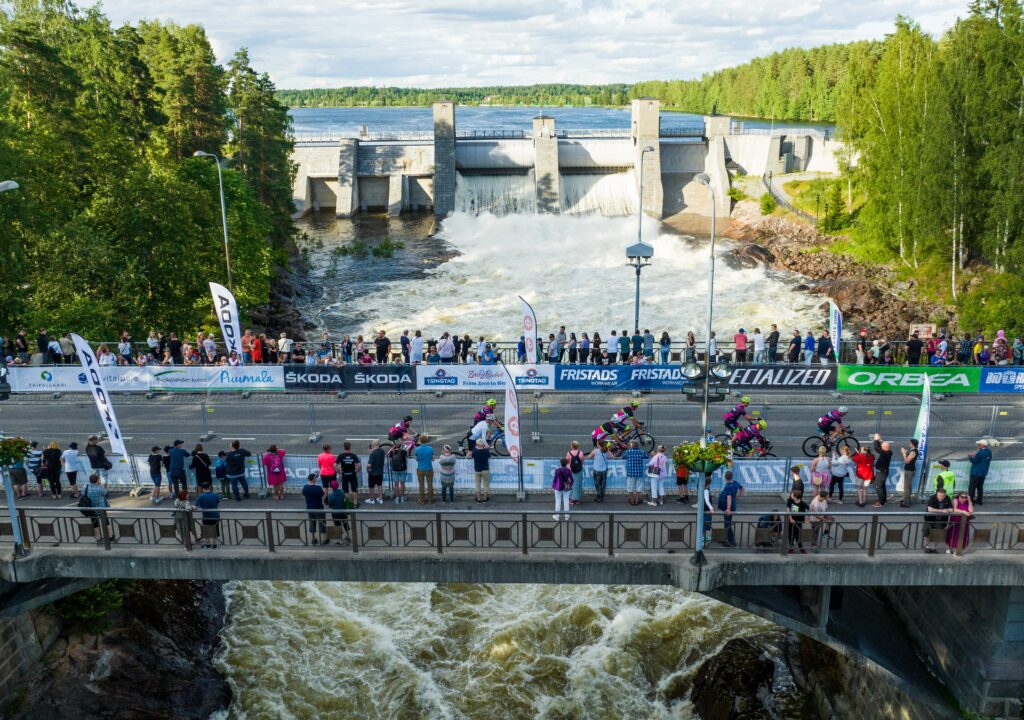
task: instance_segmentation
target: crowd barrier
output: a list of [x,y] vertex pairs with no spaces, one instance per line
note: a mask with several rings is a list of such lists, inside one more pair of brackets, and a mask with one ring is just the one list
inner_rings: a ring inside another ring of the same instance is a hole
[[[777,458],[773,459],[743,459],[734,461],[732,468],[721,468],[713,474],[713,488],[720,488],[724,482],[724,472],[730,469],[748,493],[759,495],[779,495],[790,490],[790,469],[798,465],[807,490],[811,487],[809,467],[810,460],[806,458]],[[998,460],[992,462],[985,484],[985,494],[994,496],[1016,494],[1024,491],[1024,460]],[[107,483],[111,488],[130,489],[140,482],[143,487],[151,486],[146,455],[133,455],[127,458],[115,458],[114,467],[107,474]],[[523,458],[523,489],[533,492],[549,491],[554,470],[559,466],[559,458]],[[285,455],[286,491],[299,492],[310,474],[317,472],[316,455]],[[490,485],[492,490],[512,492],[519,488],[517,464],[509,458],[492,458],[490,462]],[[624,460],[610,460],[606,487],[608,492],[619,493],[626,491],[626,469]],[[467,490],[475,487],[472,459],[458,458],[456,462],[456,489]],[[266,488],[266,481],[259,453],[248,459],[247,480],[254,488]],[[966,489],[971,465],[967,460],[953,460],[949,466],[956,476],[956,489]],[[901,487],[902,471],[895,462],[885,484],[891,494]],[[584,490],[589,492],[593,490],[591,462],[587,461],[584,468]],[[666,483],[666,491],[672,494],[676,472],[669,462],[670,470]],[[855,480],[847,479],[844,490],[848,495],[856,492]],[[415,487],[415,463],[410,463],[407,481]],[[932,462],[928,478],[934,478],[941,468]],[[387,469],[386,480],[393,482],[397,474]],[[361,490],[366,488],[365,466],[360,480]],[[439,470],[435,462],[435,488],[439,487]],[[691,478],[691,487],[696,487],[697,479]],[[367,454],[362,454],[360,459],[365,463]],[[190,478],[190,487],[194,487],[194,480]]]
[[[619,392],[681,392],[685,385],[697,387],[703,381],[684,378],[679,365],[513,365],[503,366],[459,365],[396,365],[344,366],[340,367],[294,365],[105,367],[100,370],[108,389],[113,392],[308,391],[502,391],[510,381],[520,390]],[[935,393],[1024,393],[1024,367],[836,365],[773,364],[736,366],[721,384],[740,390],[860,391],[890,393],[921,393],[926,374]],[[11,367],[9,382],[16,393],[88,392],[86,376],[79,366]]]

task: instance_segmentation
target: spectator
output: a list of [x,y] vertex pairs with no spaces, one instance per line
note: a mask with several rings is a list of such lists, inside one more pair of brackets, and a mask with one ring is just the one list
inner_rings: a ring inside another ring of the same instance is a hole
[[642,482],[648,458],[647,453],[640,449],[638,440],[630,440],[629,448],[622,455],[626,463],[627,489],[629,504],[634,506],[642,503]]
[[806,554],[806,550],[803,548],[801,534],[804,518],[804,513],[808,512],[809,507],[807,503],[803,501],[803,491],[796,490],[791,493],[787,502],[787,509],[790,514],[787,517],[789,548],[788,553],[793,554],[798,546],[801,554]]
[[653,506],[663,506],[665,497],[664,483],[668,473],[668,462],[665,453],[666,449],[664,445],[660,445],[648,464],[647,471],[651,489],[651,499],[647,504]]
[[1024,340],[1019,336],[1014,339],[1014,340],[1011,350],[1013,364],[1017,366],[1024,366]]
[[386,364],[389,359],[391,343],[384,330],[379,330],[374,343],[376,354],[376,362],[379,364]]
[[455,353],[454,343],[448,332],[444,332],[437,346],[437,354],[441,364],[452,364]]
[[718,497],[718,509],[723,511],[724,525],[727,532],[727,545],[735,548],[735,541],[732,515],[738,510],[738,499],[744,492],[744,488],[734,478],[732,471],[725,471],[725,483]]
[[589,453],[588,457],[592,462],[592,472],[595,489],[595,502],[599,503],[603,503],[606,487],[608,464],[608,453],[611,443],[607,442],[598,445]]
[[195,510],[195,506],[189,501],[187,491],[181,490],[174,497],[174,518],[176,531],[182,543],[185,544],[188,540],[193,542],[197,540],[191,520],[191,513]]
[[696,347],[696,339],[693,331],[689,330],[687,333],[687,337],[685,351],[685,362],[690,363],[695,363],[697,358]]
[[[103,542],[103,532],[100,528],[101,520],[105,526],[107,537],[110,538],[110,522],[103,510],[110,507],[107,490],[101,482],[100,474],[92,473],[89,477],[89,481],[83,490],[83,499],[87,499],[87,506],[94,509],[88,514],[82,513],[90,518],[93,530],[97,543]],[[82,500],[78,505],[83,506]]]
[[767,338],[767,363],[772,364],[776,363],[778,343],[780,338],[780,334],[778,330],[777,325],[773,323],[770,327],[770,332]]
[[966,548],[970,541],[970,519],[973,514],[973,504],[967,492],[961,490],[957,494],[947,528],[945,540],[947,545],[946,554],[961,554],[962,549]]
[[903,507],[910,507],[912,503],[913,480],[916,473],[916,467],[918,456],[918,440],[911,438],[909,441],[909,447],[900,448],[904,463],[902,476],[903,482],[903,498],[900,504]]
[[62,453],[58,444],[56,441],[52,441],[45,450],[42,451],[41,460],[41,468],[44,476],[48,482],[52,498],[58,500],[62,499],[61,477],[62,467]]
[[338,545],[346,545],[350,544],[351,540],[347,513],[345,513],[347,500],[345,494],[341,489],[337,480],[330,480],[330,491],[327,497],[326,504],[332,511],[331,515],[333,526],[342,528],[342,538],[335,543]]
[[420,434],[419,439],[419,445],[415,451],[417,463],[417,478],[419,489],[419,504],[434,504],[433,491],[433,460],[434,452],[432,447],[426,443],[430,440],[426,434]]
[[386,456],[385,450],[381,448],[379,440],[375,439],[370,442],[370,451],[367,463],[367,475],[369,494],[368,504],[383,504],[383,485]]
[[790,467],[790,492],[798,489],[802,492],[804,488],[804,484],[801,473],[803,466],[798,464]]
[[61,350],[62,360],[66,365],[77,361],[77,357],[74,343],[70,337],[69,333],[63,333],[59,341],[60,348]]
[[168,454],[169,460],[169,467],[168,476],[172,492],[176,495],[181,490],[188,491],[188,485],[186,473],[186,468],[190,462],[190,454],[182,447],[183,441],[179,439],[173,442]]
[[42,464],[43,450],[39,450],[39,442],[34,440],[30,442],[27,464],[29,472],[35,477],[37,486],[38,497],[45,497],[44,480],[47,475]]
[[[234,440],[231,444],[231,450],[225,455],[227,477],[230,483],[235,500],[239,502],[243,499],[249,499],[249,489],[246,477],[246,468],[247,458],[251,457],[251,452],[240,447],[240,440]],[[242,495],[239,494],[239,484],[242,489]]]
[[[581,364],[586,364],[590,361],[591,355],[591,341],[587,333],[583,332],[580,339],[578,349],[578,362]],[[594,337],[597,337],[596,332]]]
[[803,344],[803,354],[804,364],[811,365],[814,357],[816,344],[815,339],[810,329],[808,329],[807,334],[804,339]]
[[200,492],[195,501],[195,507],[202,511],[202,541],[201,548],[206,549],[214,549],[218,548],[220,514],[217,509],[220,503],[220,496],[213,489],[211,484],[199,488]]
[[569,496],[573,483],[573,473],[569,470],[567,457],[561,458],[559,467],[554,470],[552,483],[555,499],[555,513],[552,518],[557,521],[561,519],[559,513],[564,511],[565,519],[568,520],[570,511],[569,502]]
[[800,355],[802,342],[799,330],[794,330],[793,335],[789,343],[788,358],[789,363],[794,364],[798,363]]
[[153,490],[151,496],[151,503],[156,504],[162,501],[161,492],[163,468],[163,458],[159,446],[153,446],[147,460],[150,478],[153,485]]
[[887,490],[886,485],[891,463],[892,455],[891,444],[887,441],[882,441],[881,436],[876,433],[874,437],[873,447],[876,455],[874,481],[877,499],[872,507],[878,508],[883,507],[887,501]]
[[317,457],[317,461],[321,483],[324,488],[329,488],[331,482],[336,479],[336,466],[337,458],[332,452],[332,446],[328,444],[324,444],[321,452]]
[[926,504],[925,527],[926,538],[924,549],[926,553],[933,553],[937,552],[935,536],[943,536],[948,523],[948,517],[953,511],[953,502],[948,496],[945,489],[941,486],[936,488],[936,492],[929,498]]
[[231,497],[230,488],[230,484],[227,477],[227,473],[226,452],[222,450],[218,451],[217,458],[214,464],[214,474],[218,481],[220,486],[222,499],[226,500]]
[[968,455],[968,459],[971,465],[968,489],[968,493],[972,506],[972,513],[974,504],[983,505],[983,495],[985,479],[989,471],[992,455],[987,439],[979,439],[976,444],[978,448],[976,452]]
[[445,444],[438,459],[438,464],[440,472],[440,479],[442,499],[442,503],[454,503],[454,486],[455,480],[456,458],[453,453],[451,445]]
[[663,332],[659,340],[660,360],[661,364],[668,364],[670,358],[671,340],[668,332],[664,331]]
[[77,499],[80,495],[77,484],[77,475],[80,468],[80,464],[78,446],[78,442],[71,442],[67,450],[62,453],[61,459],[68,484],[72,493],[72,497]]
[[854,455],[852,459],[855,466],[855,475],[857,479],[857,506],[862,508],[866,506],[867,498],[867,489],[874,480],[874,458],[866,445],[862,445]]
[[286,451],[275,444],[271,444],[262,458],[261,462],[265,469],[268,486],[272,488],[274,499],[280,501],[284,499],[285,484],[287,479],[284,461]]
[[[630,339],[628,336],[628,332],[624,329],[619,337],[618,343],[619,357],[619,362],[626,364],[631,354],[630,351]],[[637,331],[637,337],[639,337],[639,333]]]
[[815,553],[819,552],[819,546],[824,544],[826,539],[829,535],[829,525],[833,522],[834,518],[826,514],[828,509],[828,497],[825,489],[821,488],[818,493],[810,502],[809,509],[814,514],[811,519],[812,530],[814,535],[812,542],[812,549]]
[[609,364],[615,364],[617,360],[618,344],[618,336],[616,330],[611,330],[608,336],[608,344],[607,351],[609,360]]
[[765,356],[766,352],[765,337],[758,326],[756,327],[751,339],[753,347],[753,361],[755,365],[764,365],[766,360]]
[[416,330],[413,337],[410,342],[409,347],[409,361],[413,364],[417,364],[421,363],[423,359],[424,341],[420,330]]
[[324,511],[326,490],[317,482],[317,473],[310,473],[307,478],[307,483],[301,490],[306,507],[309,520],[309,533],[312,537],[311,544],[315,545],[322,544],[327,545],[325,515]]
[[100,445],[98,436],[92,435],[88,440],[86,450],[86,454],[89,460],[91,471],[100,475],[102,479],[105,479],[107,473],[113,466],[106,456],[106,450]]
[[390,454],[391,469],[395,495],[394,500],[396,504],[407,502],[406,491],[406,486],[408,474],[408,454],[404,446],[400,444],[392,447]]
[[838,495],[837,504],[844,504],[843,500],[844,496],[844,485],[847,478],[850,478],[852,482],[856,482],[855,469],[854,464],[850,457],[850,452],[849,447],[844,445],[838,452],[833,451],[831,469],[831,481],[828,494],[830,500],[831,500],[837,487],[838,487]]
[[212,462],[208,454],[204,452],[203,444],[197,444],[192,452],[189,466],[192,470],[196,485],[199,486],[209,484],[212,488]]
[[572,472],[574,479],[569,498],[570,505],[580,505],[582,498],[584,471],[585,455],[580,449],[580,443],[574,439],[571,443],[570,449],[565,456],[570,471]]
[[549,334],[548,361],[550,364],[554,364],[558,363],[561,350],[557,339],[554,334]]
[[654,336],[649,329],[645,329],[642,337],[643,345],[643,354],[648,360],[653,361],[654,359],[654,343],[655,339]]
[[701,493],[703,504],[703,512],[704,536],[701,540],[705,543],[709,543],[712,536],[713,520],[713,516],[715,509],[711,499],[711,489],[712,479],[711,475],[705,475],[703,489]]
[[[922,350],[924,345],[919,338],[919,334],[915,331],[911,335],[907,342],[906,348],[908,365],[913,366],[920,364]],[[928,357],[929,365],[937,349],[938,343],[933,333],[932,340],[929,341],[928,348]]]
[[745,363],[747,360],[747,348],[748,338],[743,327],[738,329],[740,330],[734,335],[735,361],[738,363]]
[[242,354],[242,361],[245,365],[249,365],[253,364],[253,352],[252,354],[253,343],[255,339],[251,330],[246,328],[240,341]]
[[31,453],[14,461],[9,469],[9,473],[16,499],[20,499],[28,497],[27,487],[28,481],[28,474],[26,468],[26,464],[31,456]]
[[471,451],[474,467],[475,495],[475,501],[478,503],[489,501],[489,490],[490,474],[489,469],[490,451],[484,438],[482,438],[476,440],[475,445]]
[[358,495],[358,482],[362,467],[360,459],[357,455],[351,452],[351,442],[346,440],[343,444],[343,452],[336,457],[336,465],[340,471],[341,481],[341,488],[345,492],[351,507],[359,508]]
[[817,342],[817,354],[822,365],[835,361],[835,352],[831,338],[828,329],[823,331]]
[[817,455],[811,462],[810,467],[810,477],[812,488],[811,492],[815,498],[825,487],[825,483],[830,481],[831,477],[831,463],[827,454],[827,448],[823,445],[819,445]]

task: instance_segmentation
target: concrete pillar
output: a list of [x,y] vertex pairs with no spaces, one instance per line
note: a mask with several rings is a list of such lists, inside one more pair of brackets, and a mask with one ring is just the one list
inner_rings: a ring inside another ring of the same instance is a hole
[[393,217],[399,216],[406,203],[404,191],[405,184],[404,179],[404,175],[400,173],[389,175],[388,214]]
[[730,134],[731,120],[730,116],[716,115],[704,117],[705,135],[708,138]]
[[533,119],[533,137],[535,153],[535,179],[537,212],[556,213],[560,211],[560,193],[558,149],[558,140],[555,134],[555,120],[542,114]]
[[709,175],[716,198],[716,212],[718,218],[727,218],[731,211],[731,199],[729,195],[730,182],[725,161],[725,138],[721,135],[707,139],[708,149],[706,156],[704,172]]
[[661,174],[660,149],[660,102],[653,98],[645,97],[633,100],[631,107],[631,136],[634,148],[635,167],[639,176],[640,158],[645,147],[651,147],[653,151],[645,153],[643,159],[643,177],[637,178],[644,213],[661,220],[663,213],[663,190]]
[[455,210],[456,162],[455,155],[455,117],[454,102],[438,102],[433,104],[434,136],[434,175],[433,179],[434,211],[436,216],[444,217]]
[[351,217],[359,206],[358,193],[358,179],[357,172],[359,141],[353,138],[340,140],[338,167],[338,182],[339,186],[336,209],[336,217],[345,218]]

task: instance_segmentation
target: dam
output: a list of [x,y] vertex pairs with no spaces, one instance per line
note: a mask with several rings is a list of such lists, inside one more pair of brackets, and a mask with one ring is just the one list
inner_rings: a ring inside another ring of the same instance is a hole
[[310,212],[331,210],[342,219],[361,213],[431,212],[442,218],[453,212],[530,213],[630,215],[641,201],[644,213],[656,219],[671,218],[700,227],[712,216],[710,194],[695,179],[702,172],[710,177],[720,215],[730,212],[730,178],[740,175],[764,176],[789,172],[836,172],[839,143],[815,129],[748,129],[728,116],[707,116],[687,127],[662,128],[660,101],[642,97],[631,102],[629,128],[588,130],[557,128],[554,119],[539,112],[529,130],[459,131],[455,103],[439,102],[432,106],[433,127],[418,131],[371,132],[365,128],[349,137],[297,138],[293,155],[296,171],[292,192],[296,218]]

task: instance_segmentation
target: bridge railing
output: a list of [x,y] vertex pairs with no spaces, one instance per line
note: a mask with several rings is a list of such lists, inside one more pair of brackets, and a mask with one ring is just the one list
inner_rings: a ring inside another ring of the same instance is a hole
[[[695,549],[697,526],[695,513],[659,510],[610,512],[580,511],[556,520],[547,511],[414,510],[221,510],[219,519],[203,518],[203,512],[156,508],[80,510],[76,508],[18,508],[18,520],[27,550],[44,551],[48,548],[93,546],[102,551],[143,547],[194,550],[198,548],[284,550],[316,548],[318,552],[378,553],[428,552],[437,554],[482,551],[527,555],[562,551],[613,556],[620,554],[679,552]],[[921,512],[831,512],[824,516],[763,510],[735,512],[730,518],[717,511],[705,525],[707,552],[796,555],[810,552],[849,556],[869,556],[929,552],[962,555],[969,552],[1024,553],[1024,513],[977,512],[967,523],[962,515],[930,515]],[[11,522],[0,522],[0,543],[14,542]]]

